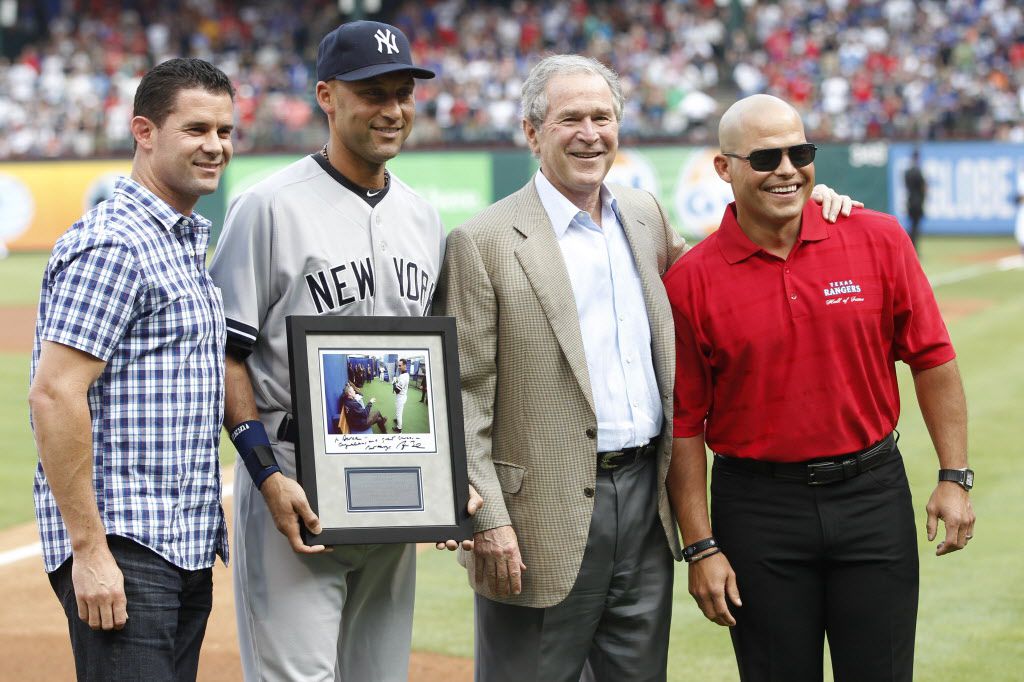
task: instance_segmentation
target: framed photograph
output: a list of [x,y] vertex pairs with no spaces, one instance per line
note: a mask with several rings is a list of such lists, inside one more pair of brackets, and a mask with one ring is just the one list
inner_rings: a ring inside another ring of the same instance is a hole
[[468,488],[455,321],[449,317],[382,317],[288,316],[287,321],[293,412],[297,428],[296,457],[297,477],[324,530],[315,536],[302,529],[306,544],[340,544],[434,542],[449,539],[462,540],[472,537],[472,523],[466,511]]

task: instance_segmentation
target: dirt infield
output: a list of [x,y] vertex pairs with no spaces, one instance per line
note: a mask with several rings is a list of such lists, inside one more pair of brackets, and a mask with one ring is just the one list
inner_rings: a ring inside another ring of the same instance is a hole
[[941,314],[947,325],[954,321],[980,312],[990,307],[993,303],[991,300],[974,298],[943,298],[938,301]]
[[[74,679],[74,667],[64,615],[48,583],[39,556],[34,556],[0,567],[0,593],[5,596],[5,604],[0,613],[0,682],[48,682]],[[203,682],[222,682],[241,679],[232,597],[230,572],[218,563],[214,571],[214,604],[201,654],[198,679]],[[413,652],[408,680],[416,682],[468,682],[472,677],[472,662],[467,659],[455,658],[422,652]],[[0,551],[6,551],[38,541],[35,525],[28,524],[0,532]]]
[[961,262],[968,263],[973,263],[997,261],[1003,258],[1016,255],[1020,253],[1019,249],[1011,245],[1003,247],[977,251],[961,254],[958,258]]
[[30,352],[32,347],[37,310],[36,306],[0,306],[0,348],[0,352]]

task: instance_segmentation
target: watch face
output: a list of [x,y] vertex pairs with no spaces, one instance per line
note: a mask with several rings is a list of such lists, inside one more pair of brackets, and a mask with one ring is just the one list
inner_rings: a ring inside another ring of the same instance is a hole
[[974,472],[969,469],[965,471],[965,483],[968,488],[973,487],[974,481]]

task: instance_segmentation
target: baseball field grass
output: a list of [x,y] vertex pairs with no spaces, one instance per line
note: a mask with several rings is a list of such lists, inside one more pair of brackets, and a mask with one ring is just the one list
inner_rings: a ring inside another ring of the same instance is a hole
[[[429,420],[426,402],[420,402],[423,393],[416,383],[412,383],[408,391],[408,398],[403,411],[403,432],[408,433],[429,433]],[[365,399],[376,398],[375,406],[388,420],[387,429],[392,432],[395,426],[396,398],[391,383],[375,379],[364,384],[360,390]]]
[[[938,558],[924,534],[924,506],[935,483],[937,463],[918,410],[909,371],[901,367],[902,408],[900,449],[904,455],[918,513],[921,562],[921,589],[915,678],[922,681],[982,682],[1021,679],[1024,650],[1024,536],[1020,521],[1024,516],[1024,418],[1024,269],[1007,261],[1017,250],[1010,238],[928,238],[923,241],[922,260],[935,288],[957,350],[967,393],[970,415],[971,463],[978,476],[972,497],[978,520],[969,550]],[[0,528],[32,521],[31,486],[36,457],[28,422],[26,397],[30,348],[20,345],[0,346],[0,439],[6,455],[0,473]],[[420,554],[413,648],[457,656],[472,656],[472,598],[463,572],[450,553],[431,550]],[[678,566],[676,579],[669,670],[669,680],[735,680],[737,676],[727,631],[705,620],[686,591],[686,566]],[[14,255],[0,263],[0,333],[18,317],[5,311],[35,305],[45,255]],[[224,463],[231,461],[230,448],[224,450]]]

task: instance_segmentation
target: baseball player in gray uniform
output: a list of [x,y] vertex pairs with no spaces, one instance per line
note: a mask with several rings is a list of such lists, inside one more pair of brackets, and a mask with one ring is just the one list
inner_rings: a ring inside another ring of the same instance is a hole
[[362,21],[340,25],[320,42],[317,64],[317,102],[328,117],[330,137],[322,150],[291,164],[233,200],[210,270],[223,295],[228,332],[225,423],[239,452],[235,490],[234,574],[236,611],[244,676],[248,680],[357,680],[361,682],[405,680],[408,673],[415,577],[415,546],[404,544],[340,546],[325,554],[323,546],[306,547],[299,536],[299,522],[317,534],[321,527],[296,480],[285,318],[289,314],[415,316],[428,315],[444,251],[444,229],[437,211],[385,168],[385,162],[398,154],[414,123],[414,78],[433,78],[434,72],[413,66],[408,41],[397,27]]

